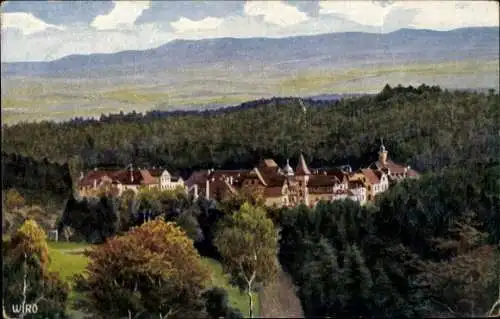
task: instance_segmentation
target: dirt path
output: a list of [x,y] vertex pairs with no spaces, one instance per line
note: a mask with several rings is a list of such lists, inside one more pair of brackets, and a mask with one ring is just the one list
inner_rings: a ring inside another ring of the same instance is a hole
[[289,275],[282,271],[281,271],[274,283],[266,287],[260,296],[260,316],[264,318],[303,318],[303,314],[299,298],[295,295],[295,288]]

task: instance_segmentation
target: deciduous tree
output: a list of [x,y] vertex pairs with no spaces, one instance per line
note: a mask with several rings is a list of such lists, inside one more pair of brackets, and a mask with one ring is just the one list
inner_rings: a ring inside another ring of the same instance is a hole
[[103,317],[123,317],[145,315],[150,317],[155,316],[182,318],[199,316],[204,310],[204,303],[201,297],[210,273],[196,251],[192,242],[180,228],[173,223],[166,222],[161,219],[157,219],[133,228],[125,235],[110,238],[103,244],[96,247],[88,253],[90,261],[84,274],[76,277],[77,289],[86,295],[88,302],[86,308],[96,315]]
[[261,208],[245,203],[240,209],[221,223],[218,233],[215,239],[215,244],[223,258],[224,266],[241,288],[245,290],[248,295],[249,301],[250,317],[253,317],[253,293],[258,284],[265,285],[269,283],[274,277],[278,271],[277,256],[277,231],[272,221],[266,216],[266,212]]
[[8,210],[18,209],[24,206],[25,205],[25,201],[22,195],[17,190],[12,188],[8,190],[5,196],[5,203]]
[[[11,239],[3,243],[2,247],[3,253],[3,314],[5,318],[9,317],[13,306],[25,309],[25,305],[31,305],[36,304],[38,310],[37,314],[46,317],[51,317],[55,318],[64,314],[69,288],[68,284],[61,281],[57,273],[53,273],[49,271],[49,256],[45,233],[33,220],[27,220],[18,230]],[[22,318],[27,314],[21,313],[18,318]]]

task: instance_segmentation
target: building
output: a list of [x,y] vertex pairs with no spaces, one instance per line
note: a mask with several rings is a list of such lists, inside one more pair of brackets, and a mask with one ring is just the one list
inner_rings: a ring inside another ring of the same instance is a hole
[[85,176],[82,171],[78,187],[79,195],[82,197],[96,197],[103,193],[119,196],[126,190],[131,190],[137,193],[140,187],[154,188],[158,188],[159,184],[158,179],[152,176],[148,170],[140,169],[134,169],[131,165],[128,169],[108,171],[95,169],[89,172]]
[[179,188],[185,188],[185,184],[183,179],[179,176],[174,176],[170,174],[168,170],[164,169],[158,169],[154,168],[149,170],[150,174],[155,178],[158,185],[161,190],[173,190]]
[[292,206],[304,204],[312,207],[322,200],[327,201],[343,200],[348,198],[363,203],[368,199],[363,184],[354,184],[356,189],[350,190],[350,173],[341,169],[310,169],[307,164],[303,155],[301,153],[295,171],[291,166],[288,159],[284,167],[280,168],[273,159],[264,159],[252,169],[246,170],[210,170],[194,172],[186,182],[189,192],[196,197],[201,196],[210,199],[219,199],[242,192],[249,193],[262,199],[266,205],[275,207]]
[[140,169],[133,169],[131,166],[129,170],[121,170],[117,172],[112,176],[113,182],[118,191],[118,195],[120,195],[127,190],[131,190],[137,193],[141,187],[154,188],[158,188],[159,186],[156,179],[150,174],[148,170]]
[[372,163],[368,168],[385,173],[388,177],[391,184],[396,183],[407,178],[418,178],[419,174],[408,165],[404,165],[398,164],[394,162],[388,158],[388,152],[385,147],[382,141],[379,151],[379,155],[378,160]]

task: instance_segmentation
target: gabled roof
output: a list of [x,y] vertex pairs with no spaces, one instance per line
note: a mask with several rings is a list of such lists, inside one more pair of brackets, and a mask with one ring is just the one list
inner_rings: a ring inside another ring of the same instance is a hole
[[254,168],[248,175],[249,177],[256,176],[259,180],[264,186],[267,186],[267,183],[262,174],[258,168]]
[[271,159],[267,158],[269,159],[264,159],[259,163],[259,167],[277,168],[278,168],[278,166],[276,162],[272,159]]
[[307,184],[308,187],[332,187],[336,185],[335,179],[330,176],[324,175],[312,175],[309,179],[308,183]]
[[395,163],[391,160],[386,160],[386,162],[384,166],[380,161],[377,161],[373,163],[369,166],[370,168],[380,170],[385,169],[389,169],[392,174],[404,174],[406,166]]
[[274,168],[255,168],[255,169],[260,175],[260,176],[263,180],[265,185],[270,187],[274,186],[279,187],[283,186],[287,179],[287,177],[283,175],[278,173]]
[[128,170],[121,170],[113,175],[113,181],[115,181],[125,185],[149,185],[157,183],[156,179],[146,170],[132,170],[132,173]]
[[160,177],[165,172],[167,172],[170,176],[170,173],[165,169],[150,169],[148,170],[151,175],[151,176],[156,177]]
[[112,179],[112,176],[117,172],[115,171],[94,170],[89,172],[88,172],[80,182],[80,186],[93,186],[94,184],[94,180],[98,183],[102,178],[106,176]]
[[302,176],[307,175],[311,175],[311,173],[305,161],[303,154],[300,154],[299,159],[299,161],[297,167],[295,171],[295,175]]
[[368,182],[373,185],[375,184],[379,184],[380,183],[380,179],[379,178],[373,169],[367,168],[369,169],[361,169],[362,174],[365,176],[366,176]]

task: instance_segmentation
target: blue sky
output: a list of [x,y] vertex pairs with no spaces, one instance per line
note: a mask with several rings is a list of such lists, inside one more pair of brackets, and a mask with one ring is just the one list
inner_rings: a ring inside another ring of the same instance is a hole
[[60,1],[9,1],[2,3],[2,62],[25,61],[49,61],[73,54],[110,53],[125,50],[141,50],[156,47],[175,39],[197,39],[223,37],[278,37],[352,31],[388,33],[401,28],[411,28],[443,30],[474,26],[499,26],[499,7],[496,1],[208,1]]

